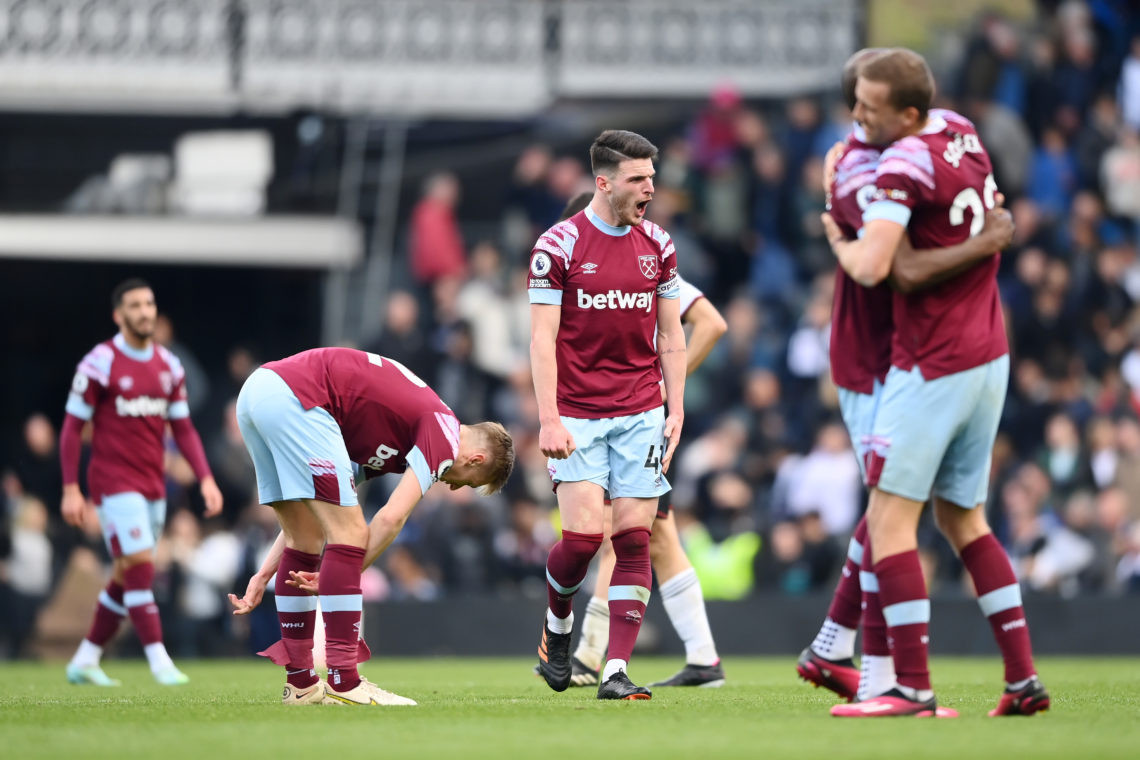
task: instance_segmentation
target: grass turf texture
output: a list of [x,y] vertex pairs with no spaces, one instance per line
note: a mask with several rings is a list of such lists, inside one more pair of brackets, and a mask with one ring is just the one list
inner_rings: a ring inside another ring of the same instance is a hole
[[[358,708],[334,706],[285,707],[280,704],[281,671],[263,661],[179,661],[193,682],[185,687],[161,687],[153,683],[143,661],[106,661],[106,671],[124,683],[116,690],[66,684],[62,663],[5,664],[0,670],[0,757],[24,760],[31,758],[157,758],[161,760],[244,758],[492,758],[601,757],[698,758],[906,758],[1136,758],[1140,748],[1140,658],[1040,658],[1037,664],[1054,700],[1051,711],[1028,718],[989,719],[985,713],[997,703],[1001,670],[998,659],[937,658],[931,663],[940,700],[963,713],[959,720],[912,719],[834,719],[827,712],[835,699],[795,678],[795,656],[783,658],[727,658],[728,684],[720,689],[659,689],[650,702],[598,702],[591,687],[555,694],[531,673],[532,659],[447,659],[377,660],[364,665],[361,672],[386,688],[419,701],[417,708]],[[679,659],[638,657],[632,670],[638,684],[669,676],[681,663]]]

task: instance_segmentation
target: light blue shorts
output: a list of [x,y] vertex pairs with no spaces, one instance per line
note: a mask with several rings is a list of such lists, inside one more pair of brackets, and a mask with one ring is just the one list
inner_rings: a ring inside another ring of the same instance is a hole
[[123,492],[103,497],[96,509],[105,542],[112,557],[126,556],[154,548],[163,529],[166,513],[166,499],[148,500],[138,492]]
[[866,483],[866,468],[865,459],[873,431],[874,422],[883,387],[879,380],[875,379],[871,394],[860,393],[843,388],[837,388],[840,413],[849,435],[857,460],[862,480]]
[[906,372],[894,366],[890,369],[875,418],[868,457],[868,485],[922,503],[932,494],[967,509],[986,501],[992,452],[1005,400],[1009,374],[1009,356],[1005,355],[979,367],[928,381],[924,380],[918,367]]
[[573,437],[577,449],[565,460],[548,459],[548,470],[554,483],[590,481],[609,491],[610,498],[651,498],[661,496],[671,489],[661,469],[660,461],[665,449],[664,429],[665,421],[664,406],[634,415],[597,419],[584,419],[562,416],[560,420]]
[[280,376],[268,369],[259,368],[250,375],[239,393],[236,409],[239,426],[247,449],[255,465],[259,502],[265,504],[280,501],[315,499],[343,506],[358,505],[352,466],[339,426],[330,413],[319,407],[305,410],[293,392]]

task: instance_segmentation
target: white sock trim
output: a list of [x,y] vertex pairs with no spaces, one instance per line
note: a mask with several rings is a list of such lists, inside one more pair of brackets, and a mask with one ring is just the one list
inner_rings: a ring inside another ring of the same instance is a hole
[[559,618],[548,608],[546,616],[546,623],[549,630],[554,633],[559,634],[567,634],[572,632],[574,616],[572,611],[567,618]]
[[603,683],[618,671],[625,671],[628,673],[627,669],[628,665],[627,661],[619,659],[611,659],[606,662],[601,678]]
[[829,617],[827,617],[811,646],[812,650],[819,656],[829,660],[843,660],[853,657],[857,630],[840,625]]
[[103,651],[102,647],[91,642],[85,638],[80,643],[69,664],[79,667],[98,666],[100,663]]

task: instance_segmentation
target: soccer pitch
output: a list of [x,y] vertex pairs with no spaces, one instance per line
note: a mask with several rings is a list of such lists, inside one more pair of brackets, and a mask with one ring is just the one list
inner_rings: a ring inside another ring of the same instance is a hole
[[[659,689],[650,702],[597,702],[593,689],[573,689],[557,695],[531,674],[531,659],[420,659],[371,661],[361,671],[386,688],[416,699],[420,706],[404,708],[284,707],[280,704],[281,669],[257,660],[179,662],[193,680],[188,687],[166,688],[154,685],[142,661],[107,661],[107,671],[124,682],[116,690],[67,685],[61,663],[6,664],[0,670],[0,756],[7,758],[157,758],[161,760],[244,758],[555,758],[562,757],[733,758],[987,758],[1136,758],[1140,753],[1140,658],[1040,658],[1037,665],[1054,701],[1051,711],[1030,718],[986,718],[998,696],[1001,667],[997,657],[989,659],[934,658],[932,669],[941,701],[963,713],[957,720],[899,718],[847,720],[830,718],[831,695],[796,679],[793,658],[725,658],[728,684],[720,689]],[[637,657],[631,670],[639,684],[672,674],[680,659]]]

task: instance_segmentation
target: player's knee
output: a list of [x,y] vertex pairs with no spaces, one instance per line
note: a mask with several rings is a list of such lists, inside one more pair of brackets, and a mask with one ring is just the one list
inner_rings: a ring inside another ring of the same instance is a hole
[[956,550],[959,550],[984,534],[990,532],[983,510],[979,508],[969,509],[958,506],[937,498],[935,505],[934,515],[936,526]]
[[564,532],[561,542],[564,552],[572,556],[575,561],[586,563],[592,560],[602,544],[601,536],[593,534],[583,534],[567,535],[568,532]]
[[121,571],[125,571],[130,568],[141,564],[148,563],[153,564],[154,558],[153,549],[148,548],[131,554],[121,556],[115,559],[116,568]]
[[643,528],[633,528],[614,535],[612,539],[615,553],[618,557],[643,555],[648,553],[650,545],[650,530]]

